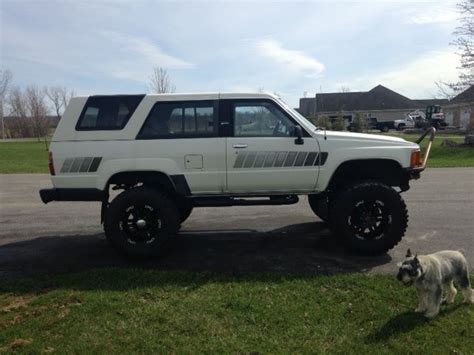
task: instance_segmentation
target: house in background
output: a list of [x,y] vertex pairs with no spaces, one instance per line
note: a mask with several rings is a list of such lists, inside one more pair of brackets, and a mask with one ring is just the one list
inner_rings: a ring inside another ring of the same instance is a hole
[[445,114],[445,119],[448,125],[459,127],[472,130],[474,129],[474,86],[471,86],[466,90],[456,96],[443,106],[443,110]]
[[323,115],[333,119],[341,114],[347,121],[351,122],[355,113],[360,113],[362,117],[371,118],[376,118],[379,122],[388,121],[392,121],[396,119],[403,119],[407,113],[418,109],[424,111],[427,105],[443,105],[447,103],[447,100],[432,99],[433,100],[412,100],[400,94],[381,85],[378,85],[369,91],[365,92],[320,93],[312,98],[300,98],[299,112],[309,119],[316,119]]

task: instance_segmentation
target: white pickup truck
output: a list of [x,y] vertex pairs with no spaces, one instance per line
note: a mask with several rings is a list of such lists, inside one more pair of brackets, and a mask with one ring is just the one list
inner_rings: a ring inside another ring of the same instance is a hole
[[395,120],[394,123],[394,128],[397,130],[403,130],[409,128],[414,128],[416,127],[416,123],[415,119],[408,114],[407,114],[404,119]]
[[[215,94],[123,95],[76,97],[71,100],[56,130],[50,147],[49,166],[54,188],[40,190],[41,201],[97,201],[102,203],[102,216],[106,237],[117,250],[128,256],[141,257],[155,254],[169,238],[177,233],[181,225],[196,207],[210,207],[265,205],[287,205],[297,203],[299,195],[306,195],[315,214],[325,221],[343,243],[356,252],[369,255],[384,253],[397,244],[405,233],[408,219],[406,206],[399,192],[409,190],[409,180],[420,176],[429,153],[421,161],[419,145],[395,137],[341,132],[331,132],[318,128],[275,96],[264,94]],[[123,191],[110,202],[110,189]]]

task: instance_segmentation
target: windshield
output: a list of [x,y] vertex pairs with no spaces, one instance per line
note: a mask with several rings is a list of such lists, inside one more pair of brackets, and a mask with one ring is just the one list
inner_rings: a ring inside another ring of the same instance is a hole
[[280,98],[278,98],[278,100],[282,106],[300,119],[304,122],[305,122],[309,129],[313,130],[313,131],[317,129],[317,128],[312,122],[302,115],[299,112],[292,108],[285,102]]

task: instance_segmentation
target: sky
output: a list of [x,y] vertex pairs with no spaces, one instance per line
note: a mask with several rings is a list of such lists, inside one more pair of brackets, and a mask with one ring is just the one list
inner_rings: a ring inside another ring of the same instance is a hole
[[159,66],[166,68],[178,92],[275,92],[291,105],[297,108],[300,96],[313,96],[318,92],[338,92],[343,87],[356,91],[365,91],[381,84],[412,99],[432,98],[437,95],[436,81],[455,81],[458,74],[459,59],[454,46],[450,45],[457,22],[456,1],[344,1],[195,1],[106,0],[102,1],[71,0],[0,0],[0,68],[12,70],[14,84],[24,87],[29,84],[65,86],[79,95],[102,94],[145,93],[154,67]]

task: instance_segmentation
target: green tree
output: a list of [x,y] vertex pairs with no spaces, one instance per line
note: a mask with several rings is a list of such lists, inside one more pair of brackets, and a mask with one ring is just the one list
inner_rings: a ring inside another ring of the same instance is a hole
[[343,117],[342,113],[339,113],[337,117],[332,123],[332,129],[335,131],[344,131],[346,127],[345,121]]
[[368,128],[367,120],[363,118],[362,117],[360,113],[356,113],[353,118],[352,125],[352,130],[355,132],[366,132]]
[[329,117],[325,116],[326,115],[322,115],[315,119],[315,125],[318,127],[325,128],[323,129],[330,130],[332,126]]

